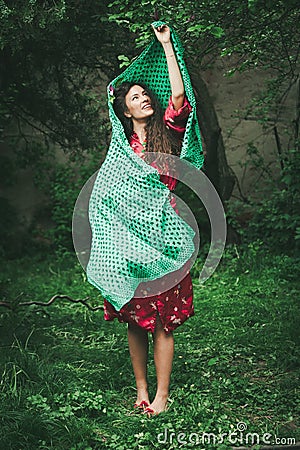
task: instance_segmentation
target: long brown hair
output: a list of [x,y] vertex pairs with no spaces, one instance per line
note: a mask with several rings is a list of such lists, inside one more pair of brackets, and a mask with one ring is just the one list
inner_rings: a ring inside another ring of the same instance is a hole
[[114,94],[115,98],[113,106],[116,114],[120,120],[124,128],[127,139],[129,140],[133,133],[133,124],[132,119],[125,116],[124,113],[127,109],[125,98],[131,87],[137,85],[141,87],[146,91],[150,98],[152,107],[154,111],[153,115],[149,117],[145,129],[147,138],[146,149],[149,152],[165,153],[179,155],[181,144],[180,140],[167,128],[163,120],[163,112],[155,95],[147,86],[142,83],[130,82],[123,82],[119,87],[115,89]]

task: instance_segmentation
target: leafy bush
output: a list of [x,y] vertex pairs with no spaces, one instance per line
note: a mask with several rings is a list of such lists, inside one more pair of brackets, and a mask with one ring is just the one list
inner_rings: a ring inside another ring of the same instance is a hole
[[56,226],[50,230],[50,235],[55,245],[62,248],[72,249],[72,217],[74,208],[78,195],[86,182],[100,166],[99,154],[93,154],[91,158],[84,160],[80,158],[69,166],[58,166],[52,179],[50,185],[51,207],[52,218]]
[[234,227],[238,228],[244,242],[248,242],[260,240],[270,248],[275,251],[293,252],[299,249],[300,213],[300,182],[299,178],[300,162],[300,156],[298,152],[294,151],[290,151],[289,156],[285,159],[283,168],[278,179],[271,184],[271,180],[264,191],[260,192],[260,200],[258,201],[252,199],[247,203],[237,201],[229,205],[229,209],[228,220]]
[[285,165],[278,183],[270,197],[263,199],[256,209],[252,219],[249,224],[249,229],[250,235],[259,235],[270,245],[275,248],[284,249],[293,249],[297,243],[296,236],[297,226],[300,222],[300,183],[299,179],[300,159],[298,152],[292,152],[289,160],[286,160]]

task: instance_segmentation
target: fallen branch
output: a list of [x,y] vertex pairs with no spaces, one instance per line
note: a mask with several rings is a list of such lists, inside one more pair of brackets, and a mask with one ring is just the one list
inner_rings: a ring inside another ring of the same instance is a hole
[[[74,299],[70,297],[67,295],[62,295],[56,294],[47,302],[36,301],[32,301],[19,303],[17,305],[18,307],[23,306],[28,306],[35,305],[40,306],[47,307],[54,303],[57,299],[66,299],[73,303],[79,303],[83,305],[92,311],[96,311],[104,308],[103,307],[102,305],[95,307],[92,306],[87,303],[88,298],[90,297],[87,297],[83,299]],[[12,310],[13,309],[14,309],[12,304],[10,303],[1,301],[0,303],[0,307],[2,306]]]
[[2,306],[12,310],[13,308],[11,304],[6,302],[2,302],[1,300],[0,305],[1,306]]

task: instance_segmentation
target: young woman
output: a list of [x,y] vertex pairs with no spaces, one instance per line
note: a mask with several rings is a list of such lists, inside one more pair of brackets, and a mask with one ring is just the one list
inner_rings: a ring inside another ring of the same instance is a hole
[[[179,283],[175,283],[174,287],[160,294],[142,298],[134,297],[117,312],[113,306],[105,299],[104,305],[105,311],[104,316],[105,320],[112,320],[116,318],[121,322],[128,322],[128,337],[129,349],[135,377],[137,390],[137,398],[134,406],[141,409],[149,415],[155,415],[165,411],[169,393],[169,388],[174,350],[173,330],[188,318],[194,314],[192,282],[189,272]],[[163,47],[167,63],[171,88],[171,96],[167,110],[163,114],[154,96],[143,84],[125,82],[115,90],[114,110],[121,121],[130,144],[135,153],[144,158],[144,151],[179,154],[180,148],[180,142],[185,130],[185,126],[191,107],[185,96],[184,86],[183,82],[171,41],[170,30],[166,24],[154,30],[156,36]],[[147,380],[148,338],[149,331],[153,334],[154,352],[154,360],[157,378],[157,390],[154,399],[150,403]],[[161,175],[160,180],[167,185],[170,190],[174,190],[177,180],[167,175]],[[176,209],[174,198],[172,205]]]

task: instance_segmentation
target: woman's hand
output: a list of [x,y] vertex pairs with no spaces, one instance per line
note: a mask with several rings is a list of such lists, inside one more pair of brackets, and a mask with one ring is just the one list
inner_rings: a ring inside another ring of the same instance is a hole
[[155,34],[159,42],[163,45],[171,42],[170,32],[170,28],[166,25],[163,25],[156,28],[153,26],[152,25]]

